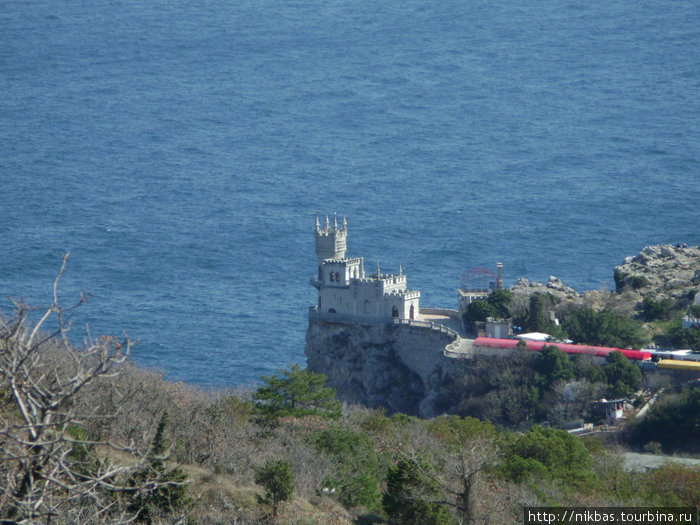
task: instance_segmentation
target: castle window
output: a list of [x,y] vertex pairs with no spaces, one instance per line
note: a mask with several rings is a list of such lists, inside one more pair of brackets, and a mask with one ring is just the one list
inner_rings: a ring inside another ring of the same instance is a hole
[[340,282],[340,276],[339,272],[335,272],[335,278],[336,282]]
[[369,300],[366,299],[364,302],[364,306],[363,311],[365,314],[369,313]]
[[397,318],[399,317],[399,311],[397,306],[395,304],[392,308],[392,317]]
[[333,282],[334,282],[334,278],[335,274],[332,272],[330,272],[330,281]]

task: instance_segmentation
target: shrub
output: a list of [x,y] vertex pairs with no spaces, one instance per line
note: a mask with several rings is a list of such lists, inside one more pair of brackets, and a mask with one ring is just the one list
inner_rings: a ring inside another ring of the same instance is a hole
[[286,501],[291,498],[294,490],[294,479],[290,464],[282,460],[268,460],[264,466],[258,469],[255,475],[255,482],[260,485],[265,489],[265,497],[258,496],[259,502],[266,504],[271,505],[273,509],[273,516],[277,516],[278,507],[281,502]]
[[642,313],[646,321],[663,320],[668,320],[672,315],[672,301],[668,297],[657,301],[648,296],[643,299],[642,306]]
[[632,275],[627,279],[627,283],[635,290],[642,288],[650,284],[647,278],[643,276],[639,275]]

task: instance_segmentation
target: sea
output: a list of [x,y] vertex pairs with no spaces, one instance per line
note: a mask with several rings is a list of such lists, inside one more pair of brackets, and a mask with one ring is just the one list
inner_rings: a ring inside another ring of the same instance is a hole
[[128,335],[137,342],[130,358],[139,365],[162,372],[166,378],[208,388],[251,387],[294,362],[303,365],[308,308],[317,301],[309,281],[316,268],[313,232],[316,215],[348,219],[348,256],[365,256],[366,267],[394,273],[401,264],[411,289],[421,290],[421,306],[457,308],[457,288],[487,279],[501,261],[506,286],[521,278],[545,283],[553,274],[578,290],[613,289],[613,267],[651,243],[700,243],[700,4],[695,0],[521,1],[319,0],[148,0],[0,1],[0,311],[12,315],[12,297],[40,307],[51,303],[53,281],[64,253],[71,252],[58,296],[67,307],[85,291],[91,299],[72,313],[71,337],[77,345],[88,334]]

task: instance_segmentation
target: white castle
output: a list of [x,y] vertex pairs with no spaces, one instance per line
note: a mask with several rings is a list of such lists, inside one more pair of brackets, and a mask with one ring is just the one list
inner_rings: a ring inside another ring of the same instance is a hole
[[311,283],[318,291],[318,303],[312,310],[314,315],[326,318],[351,319],[357,322],[391,322],[395,319],[406,319],[413,320],[419,318],[419,305],[420,291],[407,290],[406,279],[399,264],[398,275],[381,273],[377,262],[375,273],[366,278],[363,257],[353,258],[345,257],[347,242],[347,222],[344,216],[340,229],[334,216],[332,229],[327,214],[325,218],[325,226],[321,229],[317,215],[314,233],[318,267],[317,274],[311,279]]

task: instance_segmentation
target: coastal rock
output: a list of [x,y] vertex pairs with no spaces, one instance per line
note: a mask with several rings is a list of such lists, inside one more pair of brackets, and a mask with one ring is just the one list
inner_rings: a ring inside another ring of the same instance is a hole
[[615,281],[618,292],[634,290],[642,296],[667,297],[674,299],[681,299],[689,294],[696,292],[700,281],[700,248],[696,246],[664,244],[644,247],[637,256],[625,258],[623,264],[615,267]]
[[579,293],[573,288],[566,285],[558,278],[554,276],[550,276],[549,281],[545,284],[537,282],[531,282],[524,278],[518,279],[515,285],[509,290],[517,295],[524,295],[528,296],[535,293],[549,294],[560,300],[570,300],[579,297]]

